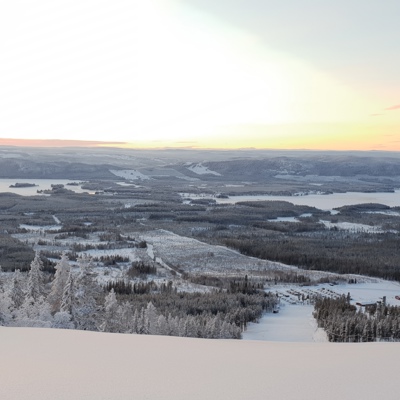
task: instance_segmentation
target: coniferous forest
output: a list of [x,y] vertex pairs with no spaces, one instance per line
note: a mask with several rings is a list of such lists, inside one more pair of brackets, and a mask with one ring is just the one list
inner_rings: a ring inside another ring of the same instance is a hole
[[400,307],[386,305],[385,299],[381,302],[367,306],[358,308],[354,305],[350,304],[350,295],[336,299],[328,298],[320,298],[315,301],[315,307],[314,316],[316,319],[319,327],[323,328],[328,336],[330,342],[362,342],[385,341],[399,341],[400,337]]

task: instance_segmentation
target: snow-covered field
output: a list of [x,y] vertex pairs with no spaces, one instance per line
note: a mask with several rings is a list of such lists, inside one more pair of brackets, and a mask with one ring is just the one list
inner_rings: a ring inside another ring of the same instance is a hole
[[18,226],[22,229],[26,229],[28,231],[52,231],[57,231],[61,229],[61,225],[31,225],[21,224]]
[[356,232],[377,233],[383,233],[386,232],[380,228],[382,227],[373,226],[364,224],[345,222],[341,222],[335,223],[328,221],[324,220],[320,220],[320,222],[324,224],[328,229],[335,228],[342,230]]
[[[336,223],[325,220],[319,220],[323,225],[329,229],[335,228],[336,229],[346,231],[354,232],[377,233],[384,233],[385,231],[379,226],[374,226],[363,224],[358,223],[342,222],[338,222]],[[280,217],[276,218],[267,220],[270,222],[290,222],[297,223],[301,221],[297,218],[293,217]],[[308,213],[307,216],[313,215]],[[305,214],[300,217],[305,217]]]
[[198,164],[194,164],[188,167],[188,168],[190,171],[199,175],[204,175],[209,174],[217,176],[221,176],[221,174],[215,171],[210,170],[210,169],[200,163]]
[[121,177],[128,180],[147,180],[151,178],[147,176],[136,170],[110,170],[111,173],[119,177]]
[[192,339],[155,336],[129,335],[28,328],[0,328],[0,398],[6,400],[120,400],[135,399],[164,400],[218,400],[335,400],[376,399],[395,400],[399,399],[398,378],[398,364],[400,357],[400,343],[335,344],[331,343],[289,343]]

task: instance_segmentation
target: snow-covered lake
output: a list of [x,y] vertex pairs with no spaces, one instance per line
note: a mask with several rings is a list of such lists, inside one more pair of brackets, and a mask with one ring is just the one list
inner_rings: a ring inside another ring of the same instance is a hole
[[[9,192],[25,196],[29,196],[38,195],[37,190],[51,190],[51,185],[58,184],[64,184],[65,188],[73,191],[79,193],[87,192],[92,193],[89,191],[81,188],[81,186],[67,186],[68,183],[77,182],[72,180],[58,179],[35,179],[15,178],[13,179],[0,179],[0,193],[5,192]],[[19,188],[11,188],[10,185],[15,185],[16,182],[21,183],[28,183],[38,185],[33,187]]]
[[[244,201],[285,201],[290,202],[296,205],[302,205],[313,206],[322,210],[329,210],[347,205],[370,203],[380,203],[391,207],[400,206],[400,190],[395,190],[397,191],[389,193],[387,192],[365,193],[357,192],[353,192],[326,194],[313,194],[293,196],[252,195],[245,195],[231,196],[228,198],[215,198],[216,202],[222,204],[231,204]],[[186,199],[195,198],[209,198],[211,195],[195,195],[186,193],[182,193],[182,197]]]

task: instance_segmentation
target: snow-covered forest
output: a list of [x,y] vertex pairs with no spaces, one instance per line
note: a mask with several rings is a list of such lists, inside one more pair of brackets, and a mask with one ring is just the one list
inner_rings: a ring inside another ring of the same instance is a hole
[[399,341],[400,337],[400,307],[387,305],[385,296],[381,302],[371,304],[366,306],[364,312],[350,302],[350,292],[347,297],[343,295],[337,299],[327,298],[317,298],[315,305],[315,310],[314,315],[319,326],[323,328],[327,334],[330,341],[337,342],[361,342],[384,341]]
[[177,294],[172,285],[140,284],[135,294],[121,295],[114,291],[126,293],[126,285],[122,282],[110,283],[105,287],[100,286],[96,280],[94,270],[95,264],[91,258],[84,256],[77,259],[78,268],[72,268],[65,252],[56,264],[54,277],[50,280],[48,275],[43,272],[43,262],[37,252],[28,273],[14,272],[8,281],[0,280],[0,324],[6,326],[75,329],[119,333],[128,333],[208,338],[241,339],[241,333],[248,322],[258,320],[264,312],[273,310],[278,301],[276,296],[252,289],[246,279],[243,285],[235,283],[229,291],[214,290],[210,293],[185,293]]

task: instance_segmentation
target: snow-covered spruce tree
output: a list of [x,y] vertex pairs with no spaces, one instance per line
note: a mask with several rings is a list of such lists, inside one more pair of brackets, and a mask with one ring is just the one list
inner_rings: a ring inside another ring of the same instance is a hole
[[2,271],[1,264],[0,266],[0,326],[3,325],[7,325],[11,317],[11,313],[10,308],[11,302],[9,297],[8,292],[4,292],[3,286]]
[[47,299],[49,303],[51,308],[51,312],[54,314],[60,310],[62,298],[65,286],[67,282],[68,278],[70,274],[70,267],[69,260],[66,254],[63,253],[59,262],[58,261],[55,267],[56,271],[54,278],[52,282],[50,294],[49,294]]
[[158,318],[159,316],[157,311],[155,307],[152,303],[153,302],[149,302],[145,310],[144,315],[144,325],[145,333],[148,334],[153,335],[157,335],[159,334],[158,329]]
[[15,311],[14,316],[13,326],[34,327],[51,327],[52,325],[53,318],[50,311],[50,306],[43,296],[41,296],[35,300],[32,296],[27,296],[19,309]]
[[161,335],[165,336],[168,335],[169,330],[168,327],[168,322],[164,315],[160,315],[158,318],[157,322],[158,330],[158,334]]
[[170,313],[167,318],[168,325],[168,329],[169,331],[168,335],[173,336],[179,336],[179,318],[177,317],[172,317],[172,315]]
[[74,329],[74,324],[71,320],[71,314],[66,312],[60,311],[55,314],[53,318],[52,327],[51,325],[52,328],[63,329]]
[[[183,332],[179,332],[179,336],[186,337],[198,337],[199,325],[198,320],[193,316],[189,315],[185,318],[181,318],[181,320],[184,320],[184,330]],[[171,321],[171,314],[167,320]],[[172,331],[171,335],[174,335],[173,330]]]
[[70,271],[69,270],[68,278],[64,287],[64,288],[61,300],[60,311],[62,312],[66,312],[71,313],[74,299],[74,289],[72,272]]
[[139,333],[140,313],[139,309],[135,309],[134,313],[132,318],[131,327],[130,333],[134,333],[135,334]]
[[121,309],[118,304],[115,293],[113,288],[105,298],[104,313],[104,320],[99,329],[104,332],[114,332],[112,333],[120,332],[120,322],[119,324],[120,317],[120,313]]
[[76,279],[74,286],[74,295],[71,313],[72,313],[72,317],[77,329],[96,331],[98,323],[97,318],[98,307],[96,301],[96,299],[102,296],[102,290],[95,280],[95,275],[93,270],[94,266],[92,259],[85,256],[83,256],[78,261],[80,267],[80,271]]
[[134,331],[134,319],[132,307],[128,301],[126,301],[120,306],[119,311],[119,316],[120,332],[123,333],[133,333]]
[[73,304],[74,299],[73,286],[73,280],[72,273],[70,270],[67,281],[65,285],[63,293],[60,307],[60,311],[56,312],[54,315],[54,319],[52,327],[56,328],[65,329],[74,329],[75,326],[72,320],[72,313],[71,315]]
[[11,301],[11,309],[13,310],[17,310],[23,304],[24,300],[24,292],[23,288],[22,275],[19,269],[16,269],[13,275],[9,294]]
[[0,325],[7,326],[10,322],[12,320],[11,307],[11,303],[12,305],[11,299],[9,295],[9,291],[3,290],[3,288],[0,288]]
[[33,300],[38,300],[41,295],[43,295],[43,275],[42,270],[43,268],[43,264],[40,258],[40,253],[36,252],[34,260],[30,263],[30,269],[28,274],[27,291],[26,296],[35,299]]
[[136,322],[136,332],[134,333],[141,334],[146,334],[148,333],[146,329],[145,320],[145,310],[143,307],[137,315],[134,314],[134,319],[136,319],[135,324]]
[[11,290],[11,297],[14,308],[13,314],[14,320],[10,323],[14,326],[35,327],[50,327],[51,325],[52,318],[49,305],[43,296],[43,279],[42,272],[43,264],[40,258],[40,254],[37,252],[34,259],[31,263],[27,281],[26,292],[23,296],[21,293],[23,292],[20,272],[17,270],[14,275]]

